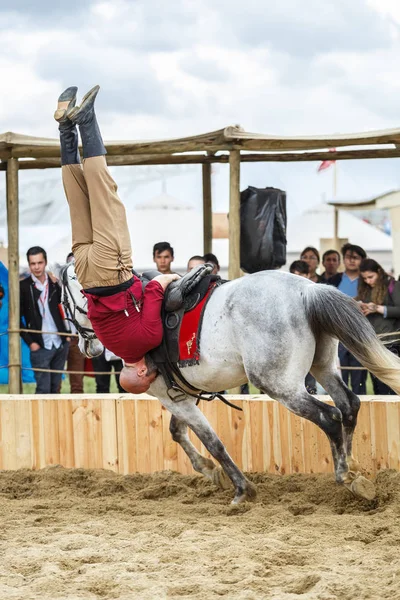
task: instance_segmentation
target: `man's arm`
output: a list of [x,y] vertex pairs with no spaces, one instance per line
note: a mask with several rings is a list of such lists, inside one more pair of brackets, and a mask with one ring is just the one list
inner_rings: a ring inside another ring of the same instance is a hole
[[[28,321],[27,314],[28,316],[29,294],[29,290],[24,289],[26,287],[21,281],[20,286],[20,329],[27,328]],[[29,347],[35,343],[30,333],[25,332],[21,332],[20,335],[21,337],[26,343]],[[26,319],[24,324],[23,319]],[[28,299],[26,297],[28,293]]]

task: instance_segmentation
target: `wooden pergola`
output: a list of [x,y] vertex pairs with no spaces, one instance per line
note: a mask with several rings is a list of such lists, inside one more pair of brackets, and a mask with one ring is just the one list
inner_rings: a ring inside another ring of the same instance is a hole
[[[240,162],[295,162],[332,160],[332,153],[327,149],[336,147],[335,160],[386,158],[400,158],[400,129],[395,129],[352,134],[285,137],[247,132],[238,126],[229,126],[221,130],[190,137],[153,141],[112,141],[104,143],[107,149],[107,161],[110,166],[129,165],[202,164],[203,198],[203,228],[204,252],[210,252],[212,245],[211,163],[229,163],[230,170],[229,219],[229,279],[240,277]],[[58,139],[40,138],[8,132],[0,135],[0,170],[6,171],[9,281],[9,393],[19,393],[21,372],[19,322],[19,304],[18,173],[19,169],[43,169],[60,167],[60,148]]]

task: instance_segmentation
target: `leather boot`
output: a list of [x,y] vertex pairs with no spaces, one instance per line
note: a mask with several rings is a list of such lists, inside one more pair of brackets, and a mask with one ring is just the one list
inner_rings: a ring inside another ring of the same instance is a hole
[[66,109],[57,109],[54,114],[54,118],[59,124],[59,129],[61,152],[61,165],[76,164],[80,164],[80,157],[78,147],[78,132],[75,124],[68,118],[67,113],[75,106],[76,100],[77,87],[69,87],[58,97],[58,102],[64,102],[68,101],[69,103]]
[[82,142],[84,159],[92,157],[101,156],[107,153],[103,143],[94,108],[94,103],[100,87],[97,85],[90,90],[84,97],[80,106],[73,108],[67,112],[67,116],[73,123],[78,124]]

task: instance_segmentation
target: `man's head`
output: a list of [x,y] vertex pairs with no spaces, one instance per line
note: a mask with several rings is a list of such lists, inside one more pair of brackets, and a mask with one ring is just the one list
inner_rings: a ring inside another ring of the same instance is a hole
[[347,272],[355,276],[360,273],[360,265],[362,260],[366,258],[366,253],[364,249],[357,245],[346,243],[341,250],[346,274]]
[[125,364],[120,374],[120,384],[126,392],[136,394],[145,393],[149,388],[151,384],[156,378],[158,373],[155,364],[146,356],[135,363],[125,363]]
[[66,259],[66,263],[68,264],[73,261],[74,261],[74,256],[73,252],[71,252],[67,255]]
[[324,252],[322,259],[322,264],[325,270],[326,276],[329,277],[336,275],[340,264],[340,255],[338,251],[331,249]]
[[33,275],[39,279],[44,278],[47,261],[47,256],[46,252],[43,248],[38,246],[30,247],[27,253],[27,259],[30,271]]
[[309,278],[309,273],[310,269],[308,263],[303,260],[296,260],[291,264],[289,269],[290,273],[301,276],[307,278]]
[[167,274],[171,273],[171,264],[174,259],[174,250],[168,242],[159,242],[154,245],[153,250],[153,259],[156,264],[157,269],[160,273]]
[[214,267],[212,271],[212,274],[217,275],[220,269],[219,261],[215,255],[216,254],[210,253],[206,253],[203,258],[206,263],[211,263],[215,266]]
[[187,266],[187,272],[191,271],[193,268],[206,262],[202,256],[198,255],[193,255],[189,260]]

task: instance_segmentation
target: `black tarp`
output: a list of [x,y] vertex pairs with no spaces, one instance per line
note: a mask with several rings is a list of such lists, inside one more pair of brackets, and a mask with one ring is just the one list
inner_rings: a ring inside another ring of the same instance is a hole
[[286,263],[286,225],[287,221],[286,210],[286,192],[272,187],[261,189],[250,186],[241,193],[241,204],[240,208],[241,228],[240,261],[242,270],[248,273],[252,273],[263,270],[278,268]]

